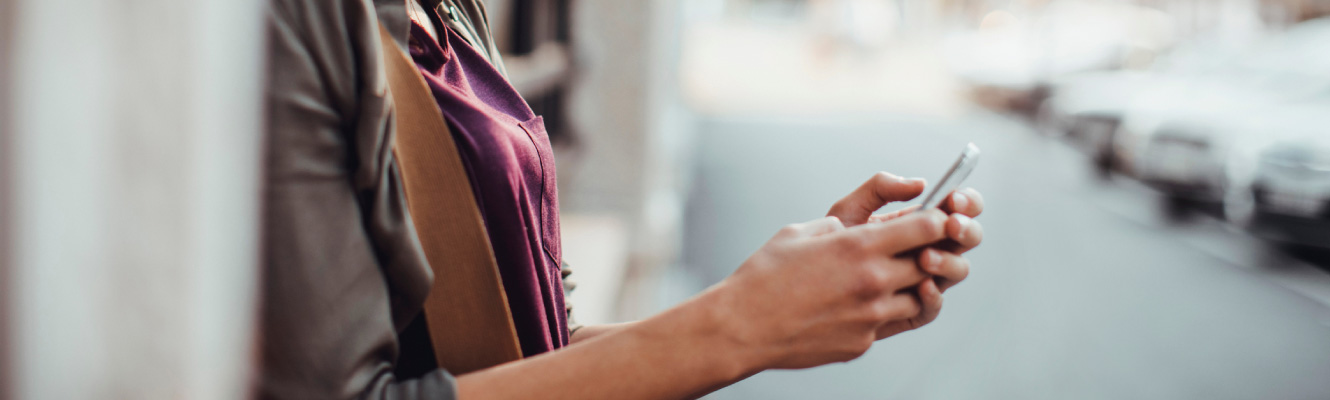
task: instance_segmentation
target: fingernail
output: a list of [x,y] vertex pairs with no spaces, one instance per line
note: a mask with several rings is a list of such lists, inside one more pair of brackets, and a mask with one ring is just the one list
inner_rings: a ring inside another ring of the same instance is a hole
[[921,177],[914,177],[912,178],[908,178],[907,180],[911,181],[915,181],[923,183],[926,183],[926,179]]
[[955,211],[960,212],[968,208],[968,198],[963,194],[959,191],[952,193],[952,199],[953,207]]
[[952,215],[958,222],[959,227],[956,239],[958,241],[964,240],[973,222],[971,218],[965,215],[957,213]]

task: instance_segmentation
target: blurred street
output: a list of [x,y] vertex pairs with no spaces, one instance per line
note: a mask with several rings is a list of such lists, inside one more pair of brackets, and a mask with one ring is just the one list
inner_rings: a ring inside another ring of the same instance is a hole
[[858,361],[803,371],[766,372],[710,396],[716,399],[905,398],[909,399],[1152,398],[1243,398],[1298,399],[1323,398],[1330,386],[1330,275],[1323,256],[1312,253],[1301,260],[1205,215],[1165,214],[1161,196],[1128,179],[1102,180],[1085,157],[1062,142],[1038,135],[1016,119],[976,110],[955,118],[914,116],[822,117],[803,120],[747,116],[705,117],[700,121],[695,183],[685,220],[683,269],[673,280],[675,300],[722,279],[784,224],[820,218],[831,204],[878,170],[936,181],[967,141],[974,141],[984,152],[978,167],[967,183],[986,195],[985,244],[970,254],[974,266],[969,280],[949,292],[942,317],[930,326],[882,342]]

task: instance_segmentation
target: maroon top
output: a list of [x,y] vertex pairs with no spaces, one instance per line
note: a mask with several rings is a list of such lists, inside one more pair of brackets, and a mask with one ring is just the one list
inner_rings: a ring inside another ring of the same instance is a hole
[[449,124],[462,161],[467,171],[492,245],[523,353],[528,357],[562,347],[568,343],[569,337],[560,271],[561,253],[555,165],[551,148],[541,117],[535,115],[520,95],[488,61],[450,28],[439,30],[441,43],[436,43],[422,27],[413,22],[409,45],[410,54],[425,79]]

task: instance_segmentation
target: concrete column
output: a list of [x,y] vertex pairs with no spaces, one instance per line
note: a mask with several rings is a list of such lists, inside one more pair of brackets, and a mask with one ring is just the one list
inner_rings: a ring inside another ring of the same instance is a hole
[[[10,316],[14,303],[13,293],[15,289],[10,274],[12,266],[10,230],[12,226],[10,192],[13,154],[11,142],[13,115],[9,101],[12,85],[12,62],[0,62],[0,400],[8,400],[14,396],[12,374],[10,366],[12,349]],[[12,44],[15,38],[14,4],[10,1],[0,1],[0,59],[13,60]]]
[[11,268],[1,291],[10,307],[11,381],[2,388],[19,399],[246,398],[253,367],[260,155],[263,1],[183,2],[171,0],[141,0],[127,3],[66,0],[9,0],[5,10],[3,59],[9,84],[3,87],[5,173],[2,208],[12,212],[3,222],[10,251],[2,254]]

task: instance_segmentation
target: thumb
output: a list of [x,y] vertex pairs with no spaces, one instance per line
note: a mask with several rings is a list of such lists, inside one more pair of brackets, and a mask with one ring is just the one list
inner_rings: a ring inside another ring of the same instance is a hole
[[874,212],[889,203],[913,199],[922,193],[926,185],[923,179],[907,179],[885,172],[879,172],[848,195],[833,205],[828,215],[839,217],[847,227],[866,223]]

